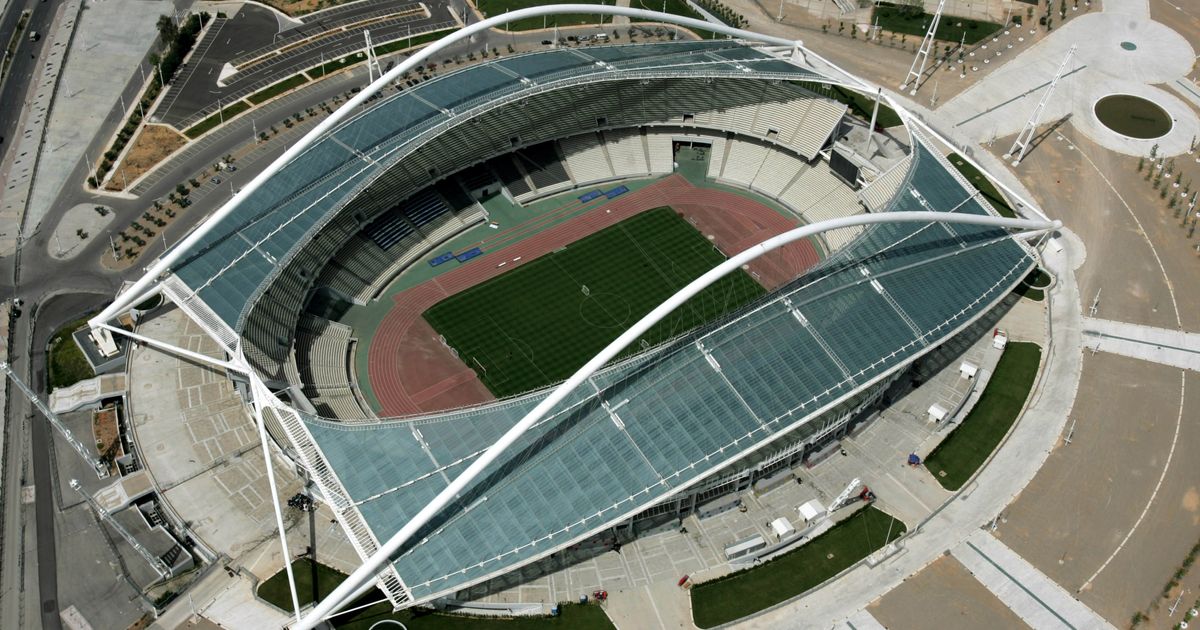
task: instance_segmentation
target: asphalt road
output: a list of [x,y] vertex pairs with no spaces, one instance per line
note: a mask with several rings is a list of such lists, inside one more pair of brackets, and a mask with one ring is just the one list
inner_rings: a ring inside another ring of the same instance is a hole
[[[181,127],[190,126],[215,110],[219,103],[227,105],[304,69],[361,50],[364,46],[363,27],[355,28],[301,46],[247,67],[229,78],[224,86],[216,84],[224,64],[247,53],[269,47],[276,35],[277,24],[274,14],[263,8],[248,4],[230,18],[213,24],[199,43],[188,67],[180,73],[154,119]],[[371,24],[368,28],[374,43],[378,44],[453,21],[449,6],[445,1],[426,4],[431,14],[429,18],[403,17]],[[370,13],[402,8],[411,5],[407,0],[396,0],[384,3],[364,4],[361,9],[365,14],[340,14],[335,22],[354,22]],[[280,46],[297,30],[311,35],[316,23],[328,27],[325,20],[279,32]]]
[[25,10],[31,10],[30,18],[18,41],[9,70],[0,89],[0,138],[4,139],[0,146],[0,161],[12,145],[16,133],[23,102],[30,87],[33,75],[37,68],[37,55],[45,41],[44,36],[36,42],[29,42],[28,33],[33,30],[41,34],[46,33],[62,0],[12,0],[0,20],[0,55],[2,55],[16,29],[21,13]]

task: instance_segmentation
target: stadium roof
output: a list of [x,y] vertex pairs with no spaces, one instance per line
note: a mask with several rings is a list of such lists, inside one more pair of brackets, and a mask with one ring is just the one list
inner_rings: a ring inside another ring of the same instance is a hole
[[413,149],[451,125],[502,102],[579,83],[645,77],[722,77],[806,80],[826,80],[815,73],[736,40],[657,43],[553,50],[504,58],[452,72],[404,90],[370,108],[326,134],[243,201],[238,213],[228,215],[173,267],[172,271],[229,329],[239,330],[260,292],[305,242],[365,187]]
[[[384,587],[396,605],[409,605],[446,595],[531,562],[642,511],[779,440],[814,435],[824,428],[812,420],[854,408],[868,388],[974,321],[1017,284],[1034,262],[1034,253],[1001,228],[962,225],[900,223],[875,225],[795,282],[738,315],[598,373],[509,448],[396,554]],[[482,110],[532,94],[588,81],[704,76],[819,81],[832,80],[739,41],[725,40],[547,51],[501,59],[451,73],[396,94],[330,130],[242,199],[239,211],[226,215],[170,269],[188,295],[176,301],[209,330],[239,331],[257,296],[305,243],[363,189],[423,143]],[[295,451],[338,514],[359,553],[368,556],[547,395],[546,391],[481,407],[398,421],[328,422],[282,406],[253,372],[247,371],[255,404],[274,410]],[[912,129],[913,153],[907,177],[883,211],[922,210],[978,214],[994,212]]]
[[[891,224],[876,226],[764,304],[719,327],[702,330],[638,359],[605,370],[517,442],[404,550],[393,565],[416,602],[448,594],[487,577],[503,573],[625,519],[798,427],[791,437],[814,434],[823,427],[810,421],[817,413],[847,399],[974,320],[1008,292],[1033,265],[1033,254],[999,228],[934,224]],[[357,509],[380,538],[389,536],[435,496],[456,475],[545,396],[544,392],[523,398],[440,415],[382,423],[344,424],[305,417],[307,427]],[[940,158],[918,143],[910,178],[887,210],[942,210],[986,214],[985,202],[954,177]]]

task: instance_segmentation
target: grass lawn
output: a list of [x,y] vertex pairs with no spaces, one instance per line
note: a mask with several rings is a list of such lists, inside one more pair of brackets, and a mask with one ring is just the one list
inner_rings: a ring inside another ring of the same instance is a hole
[[1017,218],[1016,213],[1004,197],[991,181],[978,170],[956,153],[951,153],[946,156],[951,165],[963,175],[989,202],[1002,217]]
[[[835,86],[833,90],[833,98],[849,106],[851,113],[861,118],[869,123],[874,109],[874,99],[854,91]],[[903,124],[900,116],[885,103],[881,102],[876,120],[877,128],[888,128]]]
[[[704,19],[702,15],[697,12],[690,7],[685,0],[667,0],[665,6],[665,12],[668,13],[696,19]],[[663,11],[663,4],[662,0],[631,0],[629,4],[630,8],[635,8],[654,11]]]
[[[881,1],[874,9],[872,23],[877,19],[879,26],[884,30],[912,35],[921,38],[926,34],[932,15],[926,13],[918,7],[903,7]],[[943,14],[935,34],[936,39],[959,44],[965,33],[965,44],[974,44],[1004,27],[1000,24]]]
[[257,92],[248,97],[249,101],[256,105],[260,104],[270,99],[293,89],[307,82],[309,78],[303,74],[298,74],[291,77]]
[[694,586],[691,590],[693,621],[701,628],[709,628],[742,618],[799,595],[822,583],[905,533],[904,523],[871,506],[867,506],[808,543],[763,564]]
[[1051,277],[1044,270],[1037,268],[1029,274],[1015,290],[1020,296],[1036,301],[1041,301],[1045,298],[1043,289],[1049,286],[1051,282]]
[[86,325],[87,319],[83,318],[67,324],[54,334],[50,342],[49,359],[49,381],[51,389],[68,386],[82,380],[94,377],[95,375],[83,353],[71,336],[73,332]]
[[[601,17],[597,14],[579,14],[575,15],[567,15],[549,16],[544,20],[540,17],[522,19],[509,23],[506,28],[502,24],[499,29],[518,31],[542,29],[544,24],[547,28],[552,28],[557,20],[557,26],[584,25],[598,25]],[[545,5],[544,0],[479,0],[475,3],[478,10],[490,18],[501,15],[508,11],[514,11],[520,9]],[[601,0],[580,0],[574,4],[602,4]],[[606,16],[604,21],[609,24],[613,18]]]
[[[563,380],[627,328],[683,286],[726,259],[693,226],[668,207],[661,207],[625,220],[477,286],[443,300],[425,312],[424,317],[477,373],[498,398],[526,392]],[[687,331],[766,293],[745,271],[738,271],[717,282],[646,333],[644,341],[652,345]],[[496,264],[491,259],[466,264]],[[626,353],[641,351],[635,343]]]
[[984,391],[973,409],[959,424],[925,459],[925,466],[945,488],[952,491],[961,488],[985,461],[1007,433],[1019,414],[1029,394],[1040,365],[1041,349],[1037,344],[1010,341]]
[[449,32],[445,30],[434,31],[418,34],[374,47],[374,52],[377,56],[381,56],[405,49],[418,47],[444,37]]
[[249,109],[251,105],[242,100],[239,100],[233,104],[223,107],[221,111],[213,114],[187,129],[184,133],[189,139],[196,139],[208,131],[220,125],[224,122]]
[[[367,630],[374,624],[387,619],[399,621],[411,630],[536,630],[553,629],[610,630],[614,628],[601,607],[594,605],[563,605],[559,617],[539,617],[508,619],[477,618],[420,611],[403,611],[392,613],[390,603],[383,602],[335,619],[335,627],[341,630]],[[285,571],[281,570],[259,586],[258,596],[287,612],[292,608]],[[292,563],[301,607],[312,601],[312,561],[300,558]],[[317,563],[318,585],[323,598],[346,578],[345,574]],[[384,595],[376,589],[345,607],[349,609],[382,599]],[[384,624],[379,627],[395,627],[390,624]]]

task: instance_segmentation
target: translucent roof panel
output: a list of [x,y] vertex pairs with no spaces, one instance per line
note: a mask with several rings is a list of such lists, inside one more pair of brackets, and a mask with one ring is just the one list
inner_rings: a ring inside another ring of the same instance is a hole
[[548,84],[566,86],[572,82],[609,80],[636,71],[652,71],[658,76],[687,76],[743,72],[720,55],[733,55],[748,62],[757,59],[773,65],[762,76],[808,79],[818,78],[811,71],[772,59],[768,53],[733,40],[707,40],[549,50],[495,60],[438,76],[385,98],[346,120],[286,165],[271,180],[244,197],[239,208],[219,222],[171,271],[201,296],[228,326],[238,331],[258,295],[313,234],[371,182],[384,174],[383,165],[393,163],[421,135],[473,108],[527,92],[543,91]]
[[[394,565],[417,603],[450,593],[531,561],[649,507],[759,445],[810,434],[818,424],[808,424],[821,410],[831,408],[973,321],[1014,286],[1034,262],[1028,249],[995,230],[958,226],[963,238],[932,224],[877,225],[809,273],[734,318],[603,370],[506,452],[396,558]],[[527,397],[425,418],[350,425],[307,419],[314,436],[334,470],[355,469],[341,480],[379,539],[389,538],[441,488],[548,392]],[[913,168],[917,170],[891,210],[912,208],[903,199],[916,189],[932,210],[986,213],[969,195],[936,155],[919,146]]]

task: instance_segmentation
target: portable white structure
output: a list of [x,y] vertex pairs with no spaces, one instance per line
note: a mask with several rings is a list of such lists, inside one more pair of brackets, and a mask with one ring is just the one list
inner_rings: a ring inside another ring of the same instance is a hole
[[948,417],[949,413],[941,404],[935,403],[929,407],[928,411],[929,421],[936,423],[940,423]]
[[825,517],[827,513],[823,504],[814,499],[801,504],[797,509],[800,517],[806,524],[812,524],[817,520]]
[[735,560],[740,558],[766,547],[767,543],[765,539],[760,535],[756,535],[752,537],[727,546],[724,550],[727,560]]
[[796,532],[795,528],[786,517],[781,517],[771,521],[771,526],[773,531],[776,536],[777,540],[782,540],[792,535]]
[[963,361],[959,367],[960,374],[962,378],[971,379],[977,375],[979,368],[978,366],[968,361]]

